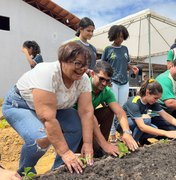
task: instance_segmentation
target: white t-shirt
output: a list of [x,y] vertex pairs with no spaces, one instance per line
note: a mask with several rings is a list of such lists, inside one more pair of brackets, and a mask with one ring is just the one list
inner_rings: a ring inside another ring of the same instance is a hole
[[76,102],[79,96],[82,92],[91,92],[91,87],[89,78],[86,73],[82,76],[80,80],[76,80],[69,89],[65,86],[62,77],[62,75],[59,61],[55,61],[57,62],[46,62],[38,64],[31,70],[25,73],[18,81],[16,85],[19,90],[21,95],[25,100],[30,108],[34,109],[32,90],[33,88],[38,89],[44,90],[55,93],[57,98],[57,109],[64,109],[72,107]]

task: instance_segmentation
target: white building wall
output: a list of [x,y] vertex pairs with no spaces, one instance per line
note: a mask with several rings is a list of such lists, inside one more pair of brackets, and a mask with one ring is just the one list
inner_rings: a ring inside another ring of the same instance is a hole
[[41,49],[41,53],[45,61],[53,61],[57,60],[57,55],[58,47],[65,41],[74,37],[75,31],[68,27],[51,17],[21,0],[0,0],[0,16],[10,17],[10,31],[0,30],[0,97],[2,99],[11,86],[13,86],[21,75],[27,71],[31,69],[24,55],[21,51],[21,48],[24,41],[29,40],[35,40],[39,44]]

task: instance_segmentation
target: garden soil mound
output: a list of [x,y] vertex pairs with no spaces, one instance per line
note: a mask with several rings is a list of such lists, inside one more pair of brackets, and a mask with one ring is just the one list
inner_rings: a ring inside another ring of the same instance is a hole
[[[94,167],[86,167],[82,175],[78,175],[74,173],[70,174],[65,166],[56,171],[45,173],[50,170],[54,160],[55,154],[53,147],[48,151],[45,156],[41,158],[36,167],[38,174],[44,174],[34,178],[37,180],[54,180],[58,179],[67,180],[79,180],[83,179],[96,180],[96,179],[101,180],[148,180],[176,180],[176,141],[170,141],[169,143],[165,142],[161,142],[148,146],[140,147],[138,151],[129,154],[123,158],[115,158],[110,156],[99,159],[95,159]],[[0,129],[0,164],[4,166],[5,168],[13,170],[17,170],[21,148],[23,143],[22,139],[18,135],[11,127]]]
[[172,180],[176,179],[176,141],[165,142],[164,141],[148,146],[141,147],[137,152],[134,152],[120,159],[109,156],[100,159],[96,159],[93,167],[86,167],[83,173],[78,175],[76,173],[70,174],[65,167],[61,167],[59,170],[51,172],[47,174],[35,177],[36,180],[54,180],[58,179],[67,180],[79,180],[83,179],[96,180],[167,180],[165,179]]

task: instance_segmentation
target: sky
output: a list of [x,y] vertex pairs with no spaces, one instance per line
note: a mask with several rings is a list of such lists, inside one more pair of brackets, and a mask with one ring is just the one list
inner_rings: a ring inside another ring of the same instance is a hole
[[94,21],[96,28],[106,25],[112,22],[133,14],[148,8],[153,11],[160,15],[165,16],[171,19],[176,20],[176,15],[175,11],[176,5],[176,0],[51,0],[68,11],[75,15],[79,18],[88,17]]

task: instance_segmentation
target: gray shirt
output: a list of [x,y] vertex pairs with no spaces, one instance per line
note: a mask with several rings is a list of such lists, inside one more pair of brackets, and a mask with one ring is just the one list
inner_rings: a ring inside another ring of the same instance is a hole
[[130,97],[127,102],[123,105],[123,108],[127,115],[127,117],[131,117],[133,119],[141,118],[142,116],[142,114],[147,114],[147,111],[150,110],[157,112],[163,111],[162,110],[162,109],[159,104],[158,102],[157,104],[157,102],[151,105],[149,104],[144,104],[142,101],[140,96],[136,96],[134,97]]
[[82,42],[79,38],[75,38],[74,41],[78,42],[78,43],[83,45],[89,49],[91,54],[91,63],[89,67],[89,69],[92,69],[93,70],[95,66],[96,62],[96,48],[92,45],[91,44]]

